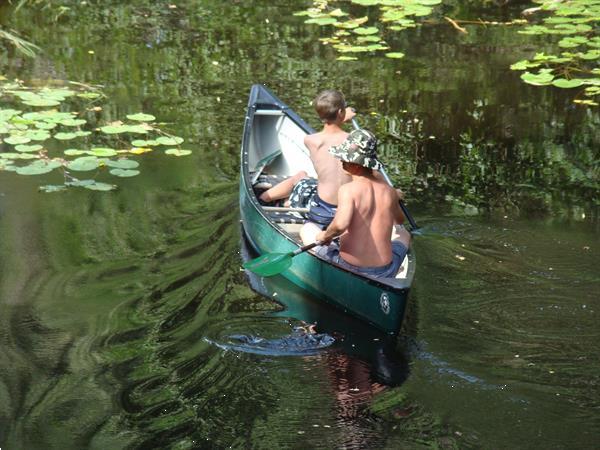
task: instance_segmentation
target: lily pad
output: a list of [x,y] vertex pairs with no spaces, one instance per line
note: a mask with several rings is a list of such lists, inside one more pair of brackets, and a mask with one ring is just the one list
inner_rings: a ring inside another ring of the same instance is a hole
[[529,84],[538,86],[550,84],[554,78],[553,74],[547,71],[541,72],[537,74],[526,72],[520,76],[522,80]]
[[137,170],[124,169],[116,168],[111,170],[110,169],[110,174],[120,177],[132,177],[137,175],[141,172]]
[[78,171],[88,171],[93,170],[99,168],[100,162],[98,158],[94,156],[86,156],[84,157],[80,157],[73,160],[68,163],[66,167],[71,170]]
[[363,28],[357,28],[352,30],[355,34],[364,35],[371,35],[376,34],[380,31],[375,27],[365,27]]
[[26,166],[20,167],[16,169],[16,173],[23,175],[38,175],[48,173],[61,165],[54,161],[36,160],[36,161]]
[[92,148],[89,154],[99,157],[108,157],[117,155],[117,151],[111,148]]
[[28,145],[25,144],[15,145],[15,149],[19,152],[35,152],[39,151],[43,149],[43,146],[38,144]]
[[129,127],[125,125],[109,125],[100,128],[100,131],[106,134],[117,134],[124,133],[129,131]]
[[46,140],[50,138],[50,134],[48,131],[44,130],[29,130],[23,135],[34,141],[42,141]]
[[129,153],[135,154],[137,155],[145,153],[152,152],[153,150],[152,148],[142,147],[135,147],[130,150],[129,149]]
[[170,155],[176,156],[178,157],[190,155],[192,152],[191,150],[187,150],[181,149],[172,148],[165,151],[165,154]]
[[94,182],[96,183],[85,185],[86,186],[82,186],[87,189],[99,191],[108,191],[116,189],[117,186],[111,184],[99,182]]
[[174,136],[170,137],[163,136],[158,138],[155,141],[162,145],[178,145],[184,142],[184,139],[179,137]]
[[49,130],[54,129],[57,125],[57,123],[55,122],[36,122],[35,125],[36,128],[44,130]]
[[64,185],[44,185],[39,187],[39,191],[45,192],[47,193],[63,191],[67,189],[67,186],[63,184]]
[[386,53],[385,55],[387,58],[398,59],[402,58],[406,55],[404,53],[398,52],[388,52],[390,53]]
[[64,152],[65,155],[70,156],[77,156],[81,155],[88,154],[88,152],[83,150],[75,149],[66,149]]
[[583,85],[582,81],[578,79],[569,79],[571,80],[564,79],[560,78],[562,79],[556,79],[552,81],[552,85],[553,85],[560,88],[574,88]]
[[139,147],[156,146],[161,144],[158,141],[154,140],[133,140],[131,144],[135,147]]
[[25,144],[31,141],[29,137],[17,135],[12,135],[4,139],[4,142],[13,145]]
[[22,103],[30,106],[41,107],[55,106],[60,105],[60,101],[48,98],[39,97],[37,98],[33,98],[29,100],[22,101]]
[[79,126],[85,124],[87,121],[83,119],[76,119],[68,118],[70,119],[66,119],[60,120],[60,122],[59,123],[65,126],[72,127]]
[[137,161],[126,159],[120,159],[116,160],[107,160],[106,165],[113,168],[124,169],[134,169],[138,167],[139,167],[139,163]]
[[338,21],[336,18],[328,16],[325,16],[321,17],[317,17],[309,19],[308,19],[304,22],[308,24],[325,25],[332,25],[337,23]]
[[148,114],[142,113],[139,113],[135,114],[127,115],[126,117],[131,120],[140,121],[146,122],[155,120],[155,116]]

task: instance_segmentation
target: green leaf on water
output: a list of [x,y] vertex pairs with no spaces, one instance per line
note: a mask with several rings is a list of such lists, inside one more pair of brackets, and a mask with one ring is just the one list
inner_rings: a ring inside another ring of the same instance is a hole
[[13,117],[18,115],[23,111],[12,109],[0,109],[0,122],[7,121]]
[[100,128],[100,131],[106,134],[117,134],[124,133],[129,131],[129,127],[125,125],[109,125]]
[[126,159],[120,159],[116,160],[110,160],[106,161],[106,165],[113,168],[124,169],[134,169],[138,167],[139,167],[139,163],[137,161]]
[[547,85],[551,83],[554,77],[551,73],[543,69],[537,74],[526,72],[521,75],[521,79],[527,83],[533,85],[539,86],[543,85]]
[[35,125],[36,128],[45,130],[49,130],[54,129],[57,125],[57,123],[55,122],[36,122]]
[[179,149],[172,148],[165,151],[165,154],[170,155],[176,156],[178,157],[190,155],[193,152],[189,150]]
[[71,170],[78,171],[88,171],[93,170],[99,168],[100,162],[98,158],[94,156],[86,156],[84,157],[80,157],[73,160],[68,163],[66,167]]
[[70,119],[66,119],[60,120],[60,122],[59,123],[65,126],[72,127],[79,126],[85,124],[87,121],[83,119],[76,119],[68,118]]
[[357,57],[349,56],[340,56],[336,58],[339,61],[357,61],[358,59]]
[[148,122],[149,121],[153,121],[155,120],[155,116],[148,114],[142,113],[139,113],[135,114],[127,115],[126,117],[131,120]]
[[37,98],[33,98],[29,100],[22,101],[22,103],[31,106],[40,107],[55,106],[60,105],[60,101],[48,98],[44,98],[41,97]]
[[70,156],[77,156],[81,155],[88,154],[88,152],[83,150],[75,149],[66,149],[64,152],[65,155]]
[[371,35],[376,34],[380,31],[375,27],[365,27],[363,28],[357,28],[352,30],[353,33],[361,35]]
[[156,146],[161,144],[158,141],[154,140],[133,140],[131,144],[135,147],[139,147]]
[[28,145],[25,144],[15,145],[15,149],[19,152],[36,152],[43,149],[43,146],[38,144]]
[[111,170],[110,169],[110,174],[120,177],[132,177],[137,175],[141,172],[137,170],[124,169],[116,168]]
[[404,53],[398,52],[388,52],[390,53],[386,53],[385,55],[387,58],[398,59],[402,58],[406,55]]
[[67,189],[67,186],[63,184],[64,185],[44,185],[39,187],[39,191],[45,192],[47,193],[63,191]]
[[167,145],[169,146],[174,145],[178,145],[184,142],[184,139],[180,137],[174,136],[169,137],[164,136],[157,138],[155,141],[162,145]]
[[373,35],[367,35],[363,36],[359,36],[357,39],[358,42],[379,42],[381,38],[379,36]]
[[4,142],[13,145],[25,144],[31,141],[32,140],[28,137],[21,135],[12,135],[4,139]]
[[127,131],[131,133],[144,134],[146,134],[148,132],[148,128],[146,126],[140,125],[131,125],[127,126]]
[[117,151],[115,149],[109,148],[103,148],[95,147],[97,148],[92,148],[88,153],[94,156],[101,157],[108,157],[117,155]]
[[59,162],[58,164],[54,161],[36,160],[36,161],[26,166],[20,167],[16,169],[16,173],[23,175],[36,175],[45,174],[50,172],[56,168],[61,166]]
[[28,130],[23,136],[27,137],[32,140],[37,141],[42,141],[46,140],[50,138],[50,134],[48,131],[44,130]]
[[103,191],[108,191],[116,189],[118,187],[115,185],[100,182],[96,182],[92,184],[88,184],[84,186],[83,187],[90,190]]
[[552,81],[552,85],[553,85],[560,88],[574,88],[583,85],[582,81],[578,79],[573,79],[569,80],[560,78],[562,79],[555,79]]
[[0,158],[3,159],[10,159],[8,160],[20,159],[21,157],[21,153],[9,152],[3,152],[5,153],[0,153]]
[[332,25],[337,23],[338,22],[336,18],[328,16],[325,16],[321,17],[317,17],[309,19],[306,20],[305,23],[310,24],[314,24],[323,26],[324,25]]

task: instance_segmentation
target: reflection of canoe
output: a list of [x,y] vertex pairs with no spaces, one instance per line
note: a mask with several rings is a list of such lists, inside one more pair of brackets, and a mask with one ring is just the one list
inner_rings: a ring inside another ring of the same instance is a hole
[[[314,169],[303,141],[304,136],[315,131],[264,86],[254,85],[251,90],[245,124],[241,152],[240,209],[244,232],[254,250],[260,254],[270,252],[289,252],[299,248],[299,233],[302,221],[298,213],[284,211],[280,208],[263,207],[258,201],[252,184],[265,176],[288,177],[302,169],[314,177]],[[295,257],[292,266],[281,275],[315,296],[331,303],[345,311],[370,323],[388,333],[397,333],[400,328],[411,283],[414,275],[415,263],[413,256],[410,252],[396,278],[375,279],[359,275],[324,260],[311,253],[304,253]]]

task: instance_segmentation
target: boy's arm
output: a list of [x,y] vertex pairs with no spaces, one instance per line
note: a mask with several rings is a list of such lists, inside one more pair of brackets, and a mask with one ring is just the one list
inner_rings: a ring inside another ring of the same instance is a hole
[[322,231],[316,236],[316,240],[328,243],[334,238],[344,233],[350,225],[354,209],[354,204],[350,190],[347,185],[339,188],[338,197],[338,206],[333,220],[326,230]]

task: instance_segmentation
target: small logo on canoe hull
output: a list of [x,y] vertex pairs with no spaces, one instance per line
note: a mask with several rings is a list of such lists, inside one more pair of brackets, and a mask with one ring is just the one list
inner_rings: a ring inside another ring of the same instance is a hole
[[387,293],[382,293],[380,297],[380,306],[383,313],[387,315],[390,313],[390,304],[389,297]]

